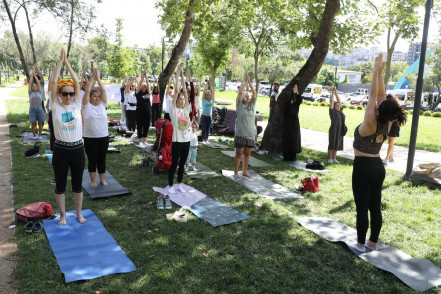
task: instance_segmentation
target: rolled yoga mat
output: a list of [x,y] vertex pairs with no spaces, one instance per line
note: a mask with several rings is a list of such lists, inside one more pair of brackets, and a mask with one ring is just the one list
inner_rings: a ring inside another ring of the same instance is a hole
[[[253,167],[268,167],[272,166],[272,165],[263,161],[257,159],[251,156],[250,155],[249,165]],[[235,151],[220,151],[224,154],[233,158],[235,157]]]
[[97,187],[93,187],[89,184],[91,183],[89,173],[86,168],[83,173],[83,180],[82,185],[91,198],[100,198],[130,194],[129,190],[118,183],[114,177],[106,170],[105,175],[105,179],[109,186],[100,185],[98,173],[96,175],[96,179]]
[[215,177],[219,177],[220,175],[215,172],[208,167],[198,162],[196,164],[197,171],[192,170],[192,167],[189,167],[189,171],[185,173],[191,178],[196,179],[210,178]]
[[111,274],[133,272],[136,268],[131,260],[125,254],[113,237],[108,233],[103,225],[94,213],[90,209],[82,210],[82,215],[88,221],[82,225],[76,220],[76,211],[70,211],[66,213],[67,224],[63,226],[58,225],[59,215],[54,219],[43,221],[45,231],[51,248],[54,254],[61,271],[64,275],[65,281],[67,283],[80,280],[88,280]]
[[45,150],[45,154],[48,159],[50,163],[51,165],[52,163],[52,161],[53,155],[50,150]]
[[417,291],[422,292],[434,287],[441,285],[441,269],[436,267],[430,260],[414,258],[401,251],[394,247],[385,245],[379,241],[377,245],[379,249],[378,251],[372,251],[368,250],[364,253],[358,252],[347,244],[356,242],[357,238],[357,231],[346,225],[331,219],[322,217],[303,217],[294,219],[302,225],[302,226],[317,234],[327,240],[333,242],[344,242],[352,252],[362,259],[368,262],[374,266],[393,274],[408,286]]
[[[310,172],[315,173],[324,173],[331,172],[328,170],[318,170],[306,168],[306,164],[307,163],[296,160],[297,161],[286,161],[287,164],[294,168]],[[283,157],[280,155],[274,155],[272,158],[275,160],[279,161],[283,161]]]
[[266,179],[255,172],[251,170],[247,170],[251,177],[240,175],[238,178],[234,177],[234,171],[222,170],[222,174],[226,177],[245,187],[251,191],[259,195],[273,200],[288,199],[299,199],[304,197],[292,192],[280,185],[272,182]]

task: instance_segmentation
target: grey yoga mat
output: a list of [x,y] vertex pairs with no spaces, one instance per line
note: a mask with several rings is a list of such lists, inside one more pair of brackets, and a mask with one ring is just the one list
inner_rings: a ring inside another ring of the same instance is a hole
[[214,149],[229,149],[230,147],[226,145],[220,143],[214,142],[209,142],[211,143],[204,146],[210,147]]
[[153,146],[153,144],[149,144],[148,142],[148,145],[139,145],[139,143],[138,142],[134,143],[136,142],[131,143],[138,148],[148,153],[149,151],[150,153],[150,151]]
[[111,144],[109,144],[107,152],[110,153],[118,153],[120,152],[116,147]]
[[215,177],[218,177],[219,175],[208,167],[198,162],[196,165],[197,171],[193,171],[191,166],[190,168],[189,166],[189,171],[185,173],[187,173],[187,174],[190,178],[199,179]]
[[[425,291],[433,287],[441,285],[441,269],[436,267],[430,260],[414,258],[401,251],[394,247],[385,245],[380,242],[378,244],[379,251],[373,251],[367,250],[366,253],[361,253],[348,246],[348,248],[362,259],[379,268],[395,275],[408,286],[417,291]],[[321,217],[304,217],[294,219],[301,224],[301,225],[331,242],[343,242],[347,244],[357,241],[357,233],[354,229],[332,219]]]
[[26,133],[23,133],[23,143],[29,143],[44,142],[48,142],[47,137],[44,133],[40,138],[35,139],[33,138],[33,134],[28,132],[24,132]]
[[[263,161],[257,159],[251,156],[250,155],[249,165],[253,167],[268,167],[272,166],[272,165]],[[220,151],[224,154],[233,158],[235,157],[235,151]]]
[[99,177],[97,173],[96,176],[97,187],[93,187],[89,184],[91,183],[89,173],[86,168],[83,173],[83,180],[82,185],[91,198],[100,198],[130,194],[129,190],[118,183],[114,177],[106,170],[105,175],[105,179],[109,186],[104,186],[99,184]]
[[[307,163],[296,160],[298,161],[287,161],[286,163],[292,167],[298,169],[315,173],[324,173],[331,172],[328,170],[318,170],[310,169],[306,168],[306,164]],[[275,160],[280,161],[284,160],[282,159],[284,158],[280,155],[275,155],[271,157]]]
[[288,199],[296,199],[303,198],[303,196],[292,192],[280,185],[272,182],[259,175],[251,170],[247,170],[251,177],[241,176],[236,178],[233,171],[226,170],[222,170],[222,174],[226,177],[245,187],[253,192],[257,194],[273,200]]

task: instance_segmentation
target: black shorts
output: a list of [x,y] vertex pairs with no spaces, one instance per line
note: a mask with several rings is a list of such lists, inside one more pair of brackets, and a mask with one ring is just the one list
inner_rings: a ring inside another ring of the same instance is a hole
[[400,131],[400,127],[394,122],[392,125],[388,134],[389,137],[399,137]]
[[250,148],[254,148],[255,142],[255,140],[254,139],[250,139],[248,138],[235,136],[234,139],[234,147],[237,148],[242,148],[246,147]]

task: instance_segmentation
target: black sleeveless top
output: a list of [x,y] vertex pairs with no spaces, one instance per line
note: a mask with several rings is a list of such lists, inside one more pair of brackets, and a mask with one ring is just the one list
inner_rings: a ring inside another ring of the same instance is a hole
[[[363,137],[359,133],[359,126],[357,126],[354,132],[354,137],[353,148],[361,152],[369,154],[379,154],[381,148],[383,143],[386,139],[388,134],[388,121],[384,125],[377,120],[377,128],[375,133],[371,135]],[[379,143],[376,142],[376,137],[382,134],[383,136],[383,141]]]

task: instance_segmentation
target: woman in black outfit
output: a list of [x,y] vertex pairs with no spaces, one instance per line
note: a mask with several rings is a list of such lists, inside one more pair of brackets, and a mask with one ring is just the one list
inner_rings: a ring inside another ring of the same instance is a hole
[[[343,112],[340,98],[339,97],[336,88],[333,88],[331,93],[329,113],[331,121],[331,125],[329,131],[328,157],[328,163],[340,163],[336,159],[336,155],[337,151],[343,150],[343,141],[344,136],[343,131],[343,127],[345,124],[345,115]],[[334,102],[334,95],[336,96],[337,102]]]
[[302,97],[299,95],[297,85],[295,85],[289,101],[285,107],[284,112],[284,116],[283,123],[284,127],[283,134],[283,159],[286,161],[296,161],[296,154],[302,152],[301,145],[301,136],[299,119],[298,114],[300,105],[302,102]]
[[151,112],[150,91],[148,79],[146,75],[145,69],[141,76],[141,79],[136,90],[136,95],[135,93],[137,103],[136,108],[136,117],[139,145],[147,145],[146,140],[148,132],[150,125]]
[[[379,154],[382,144],[387,138],[389,126],[390,122],[395,122],[399,125],[405,124],[407,118],[400,104],[394,99],[386,99],[385,89],[382,74],[385,64],[383,61],[383,54],[380,53],[375,62],[371,87],[370,96],[365,112],[364,121],[354,130],[354,140],[353,144],[355,157],[353,166],[352,185],[357,214],[356,220],[357,236],[357,242],[347,244],[358,252],[365,252],[365,247],[371,250],[378,250],[377,244],[382,225],[381,200],[381,195],[382,187],[385,176],[385,169]],[[370,214],[371,235],[368,241],[366,241],[366,236],[369,225],[368,210]]]

